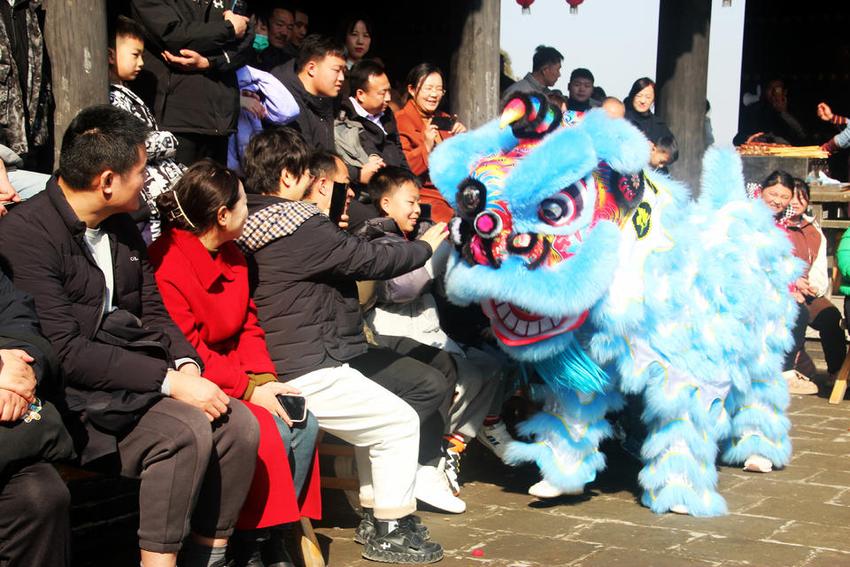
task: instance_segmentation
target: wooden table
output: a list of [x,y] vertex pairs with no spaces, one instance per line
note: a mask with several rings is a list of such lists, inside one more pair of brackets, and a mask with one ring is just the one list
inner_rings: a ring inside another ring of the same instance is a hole
[[[834,187],[818,185],[811,185],[810,190],[810,206],[815,217],[827,237],[829,243],[831,242],[833,250],[846,229],[850,228],[850,218],[843,218],[839,219],[831,218],[823,219],[823,204],[833,203],[846,204],[850,203],[850,188],[839,189]],[[838,404],[843,400],[848,386],[848,377],[850,377],[850,350],[839,372],[829,399],[829,404]],[[829,263],[834,275],[836,271],[833,267],[835,265],[834,258],[830,256]]]
[[835,219],[831,218],[823,219],[823,205],[829,203],[850,204],[850,187],[842,189],[830,188],[830,186],[816,185],[810,185],[810,207],[815,217],[822,229],[840,229],[845,230],[850,227],[850,218]]

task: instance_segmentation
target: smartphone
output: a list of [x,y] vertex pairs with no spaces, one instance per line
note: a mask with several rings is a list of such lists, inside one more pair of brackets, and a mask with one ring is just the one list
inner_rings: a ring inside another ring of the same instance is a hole
[[332,192],[331,202],[328,216],[335,225],[339,224],[341,217],[344,212],[347,199],[348,185],[343,183],[334,182]]
[[306,405],[306,399],[303,395],[287,394],[278,394],[276,397],[278,401],[290,418],[293,423],[298,423],[303,422],[306,418],[306,414],[307,410]]
[[448,116],[434,116],[430,122],[436,126],[438,130],[445,131],[451,131],[456,121],[454,117]]
[[420,203],[420,212],[419,221],[431,221],[431,204]]
[[231,11],[235,14],[245,16],[249,16],[248,3],[246,0],[233,0],[231,7]]

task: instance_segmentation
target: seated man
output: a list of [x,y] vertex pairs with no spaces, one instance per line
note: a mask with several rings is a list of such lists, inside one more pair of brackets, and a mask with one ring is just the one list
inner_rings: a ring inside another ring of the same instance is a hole
[[[86,108],[74,118],[63,137],[58,171],[41,194],[14,209],[0,224],[0,246],[16,286],[32,295],[44,334],[57,350],[65,380],[69,412],[80,419],[76,441],[82,464],[117,453],[121,475],[141,479],[139,531],[142,566],[175,566],[178,551],[184,546],[182,567],[223,565],[226,545],[252,480],[258,446],[258,426],[245,405],[229,399],[216,385],[201,376],[197,355],[164,309],[146,254],[144,242],[128,213],[137,209],[142,188],[147,130],[142,122],[122,110],[106,105]],[[191,525],[194,535],[184,547]]]
[[366,59],[354,64],[348,72],[347,77],[352,95],[341,102],[341,114],[345,117],[335,123],[336,149],[349,167],[349,173],[353,182],[366,185],[381,165],[393,166],[410,169],[402,149],[396,121],[393,112],[389,107],[391,96],[391,85],[383,65],[376,60]]
[[[357,302],[349,301],[356,281],[383,280],[407,273],[412,270],[396,270],[398,262],[411,247],[411,242],[370,242],[373,236],[367,234],[365,242],[327,223],[334,232],[314,236],[327,247],[328,254],[342,247],[340,241],[334,243],[335,236],[366,258],[376,253],[386,256],[387,264],[382,268],[379,263],[350,271],[336,258],[327,266],[333,270],[344,270],[335,278],[334,289],[345,298],[335,316],[359,331],[356,335],[343,326],[340,333],[329,333],[325,336],[331,343],[342,342],[347,363],[400,397],[417,410],[421,419],[419,464],[415,494],[418,499],[445,512],[460,513],[465,512],[465,503],[454,494],[446,474],[447,456],[443,450],[441,439],[450,417],[449,413],[457,378],[457,365],[448,353],[418,342],[407,336],[378,336],[370,329],[371,339],[366,334],[360,304],[363,298],[356,292]],[[345,165],[339,157],[325,151],[316,151],[311,158],[309,168],[313,180],[305,200],[313,203],[324,216],[329,215],[334,190],[341,185],[347,188],[349,181]],[[445,224],[438,224],[424,231],[420,238],[433,251],[446,238]],[[441,393],[443,398],[433,410],[431,406],[435,393]],[[367,275],[358,278],[358,273]]]
[[[40,334],[31,298],[17,290],[6,276],[0,272],[0,425],[0,546],[0,564],[24,567],[66,567],[70,565],[69,492],[53,466],[45,462],[70,458],[73,454],[72,443],[55,408],[47,402],[59,395],[56,362],[49,345]],[[34,411],[42,405],[37,421],[28,416],[31,402]]]
[[[389,277],[425,264],[438,240],[432,235],[431,242],[397,243],[381,246],[366,243],[338,229],[314,204],[301,201],[312,178],[308,171],[309,149],[298,133],[286,128],[266,131],[254,137],[246,149],[244,164],[249,215],[239,244],[248,254],[258,318],[279,377],[301,391],[321,428],[355,445],[361,487],[359,500],[367,512],[354,538],[365,545],[364,558],[421,563],[440,560],[443,548],[434,543],[422,543],[423,530],[412,517],[420,487],[416,482],[419,421],[437,413],[447,394],[445,379],[430,368],[398,375],[405,382],[407,405],[386,384],[369,380],[347,363],[368,351],[354,280]],[[438,451],[441,428],[435,432]]]

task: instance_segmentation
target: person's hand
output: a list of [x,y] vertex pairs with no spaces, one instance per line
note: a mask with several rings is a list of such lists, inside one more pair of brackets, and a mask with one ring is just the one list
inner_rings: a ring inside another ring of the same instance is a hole
[[8,390],[0,389],[0,422],[12,422],[17,421],[23,417],[28,411],[29,402],[18,394]]
[[20,202],[22,199],[15,189],[8,180],[4,180],[0,177],[0,202]]
[[200,377],[201,375],[200,368],[196,363],[192,362],[185,362],[177,368],[178,371]]
[[453,126],[452,125],[451,133],[453,134],[457,134],[462,133],[467,131],[467,129],[461,122],[457,121],[456,120]]
[[211,422],[226,413],[229,402],[229,398],[217,385],[203,377],[185,371],[169,370],[168,375],[171,392],[170,396],[175,399],[186,403],[202,410]]
[[804,296],[811,297],[817,297],[817,291],[811,285],[809,281],[806,277],[800,277],[795,283],[796,289],[800,291]]
[[437,126],[430,121],[426,126],[424,133],[424,141],[427,151],[431,152],[436,144],[440,142],[439,133]]
[[35,400],[35,391],[37,384],[37,379],[31,364],[35,360],[24,351],[19,349],[2,349],[0,353],[0,362],[2,362],[2,369],[0,369],[0,388],[11,391],[21,397],[28,403]]
[[175,55],[165,50],[162,55],[165,61],[172,66],[184,72],[203,71],[209,69],[210,65],[209,60],[197,52],[189,49],[181,49],[179,55]]
[[279,382],[269,382],[255,387],[249,400],[252,403],[266,409],[274,415],[282,419],[288,426],[292,426],[292,421],[277,399],[276,395],[300,394],[299,390],[285,383]]
[[375,154],[371,154],[369,157],[367,162],[361,167],[360,178],[360,183],[367,184],[375,173],[385,166],[383,159],[379,156]]
[[240,105],[242,109],[256,117],[257,119],[262,120],[268,116],[267,110],[259,98],[255,96],[250,96],[246,93],[242,93],[240,97]]
[[753,134],[748,137],[745,142],[746,144],[750,144],[758,141],[759,138],[765,134],[765,133],[761,131]]
[[338,227],[342,230],[348,230],[350,218],[346,211],[344,213],[340,215],[340,219],[338,223]]
[[232,24],[234,29],[236,38],[241,39],[245,34],[248,28],[249,18],[241,15],[236,14],[230,10],[225,10],[223,14],[224,19]]
[[817,115],[821,120],[829,122],[833,120],[834,116],[833,112],[828,104],[824,102],[820,102],[817,106]]
[[437,248],[448,236],[447,224],[444,222],[440,222],[429,228],[422,236],[420,240],[424,241],[429,244],[433,253]]

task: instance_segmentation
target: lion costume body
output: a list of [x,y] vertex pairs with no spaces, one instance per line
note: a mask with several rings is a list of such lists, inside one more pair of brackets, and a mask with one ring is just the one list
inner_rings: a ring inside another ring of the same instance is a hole
[[784,353],[794,344],[789,329],[798,309],[788,289],[800,271],[789,241],[763,203],[746,198],[740,160],[734,152],[712,149],[706,154],[701,196],[694,201],[685,187],[666,176],[646,171],[649,144],[640,132],[624,120],[611,119],[601,110],[590,111],[576,126],[562,127],[559,112],[535,95],[520,95],[507,104],[500,120],[441,143],[430,158],[431,179],[457,211],[450,228],[455,251],[446,270],[446,290],[453,303],[480,303],[503,350],[532,367],[546,386],[544,409],[518,427],[528,442],[515,442],[508,450],[509,462],[536,462],[545,481],[562,493],[580,493],[606,464],[598,444],[613,431],[605,416],[623,405],[624,394],[642,395],[647,436],[641,451],[643,503],[657,513],[672,511],[707,517],[726,513],[726,503],[717,491],[716,458],[735,464],[757,455],[782,468],[790,458],[787,386],[780,374]]

